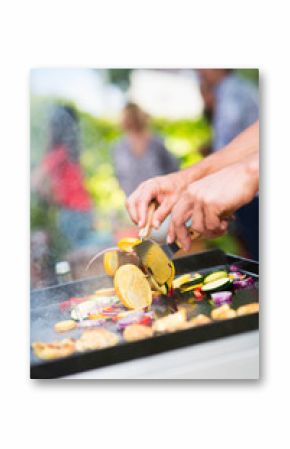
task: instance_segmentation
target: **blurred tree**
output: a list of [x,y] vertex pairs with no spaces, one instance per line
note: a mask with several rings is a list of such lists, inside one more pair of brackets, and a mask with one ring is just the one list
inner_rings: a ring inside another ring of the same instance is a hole
[[122,89],[125,90],[128,88],[129,84],[130,73],[131,73],[133,69],[108,69],[108,74],[110,82],[117,85]]
[[259,69],[236,69],[236,72],[241,76],[251,81],[255,84],[258,85],[259,83]]

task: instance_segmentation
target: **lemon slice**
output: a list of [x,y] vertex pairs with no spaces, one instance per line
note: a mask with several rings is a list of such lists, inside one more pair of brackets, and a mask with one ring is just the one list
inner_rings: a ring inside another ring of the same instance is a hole
[[111,276],[113,276],[119,266],[119,259],[117,251],[109,251],[105,253],[103,257],[103,264],[106,275],[107,274]]
[[191,274],[189,273],[182,275],[178,277],[173,280],[173,288],[178,288],[182,285],[190,281],[191,279]]
[[137,238],[131,238],[127,237],[129,238],[124,238],[118,241],[118,245],[119,249],[125,252],[132,252],[134,247],[135,246],[141,243],[141,240]]
[[139,309],[150,306],[152,302],[152,294],[150,286],[148,281],[143,273],[139,268],[132,264],[125,264],[118,268],[115,275],[114,280],[114,286],[117,294],[120,300],[127,308],[132,309]]

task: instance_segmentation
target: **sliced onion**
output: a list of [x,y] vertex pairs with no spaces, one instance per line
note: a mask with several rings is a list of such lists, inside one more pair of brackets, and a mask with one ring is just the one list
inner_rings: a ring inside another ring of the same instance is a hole
[[104,325],[106,321],[106,319],[99,319],[95,320],[85,320],[78,322],[77,327],[79,328],[83,328],[98,327]]
[[134,312],[136,313],[131,313],[131,314],[120,319],[117,324],[117,328],[118,330],[122,330],[126,328],[128,326],[132,324],[137,324],[143,319],[141,318],[148,317],[153,318],[153,316],[152,312],[145,313],[143,312]]
[[234,272],[239,271],[239,267],[237,265],[233,264],[232,265],[231,264],[229,268],[230,270],[230,271]]
[[211,297],[213,301],[216,306],[220,306],[226,304],[230,304],[232,301],[232,293],[228,291],[222,291],[214,293],[213,294],[212,292]]
[[246,275],[241,273],[242,272],[235,271],[237,272],[229,272],[228,276],[232,279],[235,280],[240,280],[246,278]]
[[247,277],[247,278],[233,281],[233,285],[236,289],[249,287],[250,286],[254,284],[254,279],[251,277]]

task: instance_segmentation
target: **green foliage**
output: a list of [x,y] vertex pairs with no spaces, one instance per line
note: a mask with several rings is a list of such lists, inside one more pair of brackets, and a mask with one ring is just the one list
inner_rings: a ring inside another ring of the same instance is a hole
[[245,78],[257,85],[259,84],[259,69],[236,69],[236,71],[240,76]]
[[[119,226],[127,222],[128,218],[125,209],[125,196],[119,187],[118,182],[114,174],[114,168],[112,162],[112,148],[115,142],[121,135],[121,130],[116,122],[97,118],[86,112],[79,110],[76,106],[69,104],[75,108],[79,114],[82,146],[81,162],[85,175],[85,184],[93,200],[98,219],[97,227],[110,232],[117,227],[116,218]],[[166,146],[179,160],[181,168],[187,167],[197,162],[202,158],[198,150],[210,142],[212,135],[211,128],[203,116],[193,120],[179,120],[173,121],[157,118],[153,119],[151,124],[153,131],[159,134],[164,138]],[[34,167],[41,159],[47,146],[48,120],[48,115],[51,105],[56,102],[62,104],[67,102],[50,98],[31,98],[31,163]],[[58,233],[56,225],[57,213],[56,209],[33,196],[31,204],[31,229],[46,229],[50,234],[52,241],[52,246],[58,254],[63,250],[63,243]],[[212,246],[217,246],[227,251],[234,252],[234,240],[229,237],[223,237],[208,244]]]

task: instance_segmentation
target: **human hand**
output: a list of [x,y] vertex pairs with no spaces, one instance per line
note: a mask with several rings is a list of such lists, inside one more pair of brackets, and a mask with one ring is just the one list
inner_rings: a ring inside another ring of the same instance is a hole
[[188,230],[185,223],[191,218],[191,228],[205,237],[210,238],[216,237],[226,232],[228,225],[227,216],[251,200],[258,190],[258,174],[257,170],[252,170],[252,165],[246,162],[231,165],[220,171],[210,175],[189,185],[185,191],[180,196],[178,201],[172,210],[172,219],[168,233],[168,243],[178,240],[185,250],[189,250],[191,242]]
[[181,193],[187,187],[186,175],[182,171],[163,176],[152,178],[140,184],[140,185],[130,196],[127,200],[126,205],[131,219],[141,228],[145,226],[149,205],[152,201],[156,201],[157,206],[152,219],[152,225],[157,229],[169,214]]

